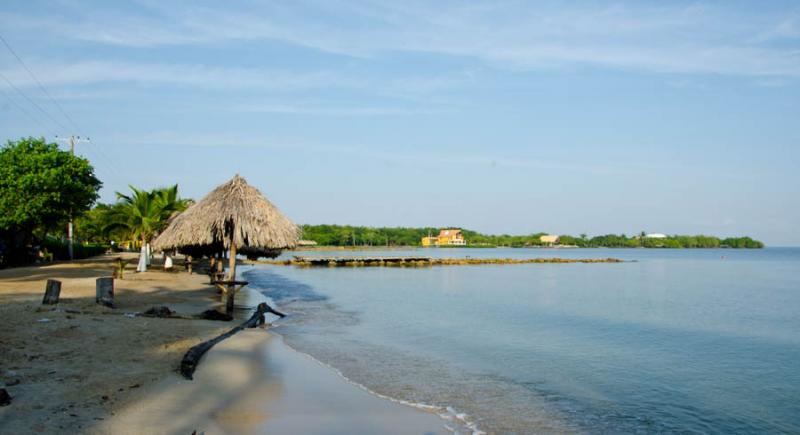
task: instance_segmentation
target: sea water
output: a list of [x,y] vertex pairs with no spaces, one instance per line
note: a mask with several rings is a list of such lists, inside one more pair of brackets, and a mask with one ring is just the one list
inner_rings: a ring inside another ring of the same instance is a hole
[[590,258],[620,257],[625,263],[481,265],[421,267],[306,268],[256,265],[243,273],[247,280],[291,314],[277,329],[290,345],[336,368],[348,378],[383,396],[437,407],[450,426],[464,432],[476,428],[492,433],[800,433],[800,248],[769,248],[761,250],[547,249],[439,249],[345,253],[349,255],[418,255],[448,257],[534,258],[539,257]]

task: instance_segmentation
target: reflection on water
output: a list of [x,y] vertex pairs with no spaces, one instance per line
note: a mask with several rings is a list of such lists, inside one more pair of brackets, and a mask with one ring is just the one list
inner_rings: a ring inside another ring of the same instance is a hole
[[280,330],[289,343],[340,369],[345,375],[383,394],[413,401],[452,406],[477,418],[479,427],[497,432],[658,432],[687,431],[733,433],[800,431],[800,345],[800,249],[747,250],[655,250],[431,249],[404,253],[411,255],[529,258],[551,256],[574,258],[614,257],[638,261],[616,264],[550,264],[458,266],[421,268],[298,268],[259,266],[246,272],[247,279],[293,314]]

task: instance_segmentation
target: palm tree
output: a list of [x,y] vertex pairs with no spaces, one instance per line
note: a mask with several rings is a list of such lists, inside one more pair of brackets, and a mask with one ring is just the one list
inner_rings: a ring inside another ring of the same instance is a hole
[[143,271],[150,262],[149,254],[149,241],[162,230],[166,227],[170,219],[187,208],[191,204],[191,200],[178,198],[178,184],[174,186],[147,191],[129,186],[133,194],[127,195],[117,192],[118,202],[110,208],[107,218],[108,224],[106,230],[121,227],[127,229],[131,239],[141,241],[142,251],[138,270]]

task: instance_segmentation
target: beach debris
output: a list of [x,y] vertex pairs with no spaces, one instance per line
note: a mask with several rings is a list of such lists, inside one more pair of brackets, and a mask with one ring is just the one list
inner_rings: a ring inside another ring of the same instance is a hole
[[51,319],[47,318],[42,318],[37,320],[38,323],[47,323],[52,321]]
[[130,318],[135,318],[140,313],[124,313],[124,316]]
[[210,309],[203,312],[198,316],[200,319],[220,321],[232,321],[233,317],[228,314],[222,313],[214,309]]
[[5,388],[0,388],[0,406],[7,406],[11,404],[12,400],[12,398]]
[[96,303],[111,308],[115,308],[114,303],[114,278],[110,277],[102,277],[96,279]]
[[51,279],[47,279],[44,297],[42,303],[44,305],[53,305],[58,304],[60,296],[61,286],[61,281]]
[[165,306],[156,306],[149,309],[142,313],[142,316],[148,317],[152,317],[167,318],[172,316],[175,312]]
[[186,379],[191,380],[199,362],[203,355],[215,345],[220,342],[247,328],[254,328],[265,323],[265,313],[271,313],[284,318],[285,314],[278,312],[265,303],[260,303],[253,314],[247,321],[225,333],[218,336],[212,339],[199,344],[189,349],[184,356],[181,362],[180,368],[180,372]]

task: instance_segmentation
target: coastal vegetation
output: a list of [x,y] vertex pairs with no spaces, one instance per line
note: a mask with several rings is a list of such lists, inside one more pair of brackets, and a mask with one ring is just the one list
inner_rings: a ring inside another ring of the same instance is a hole
[[98,197],[98,192],[102,184],[96,177],[88,160],[59,149],[55,143],[46,143],[44,139],[28,137],[15,141],[8,141],[0,150],[0,266],[25,264],[35,260],[38,251],[31,247],[54,234],[63,234],[71,216],[79,216],[90,209]]
[[[411,227],[375,227],[332,225],[303,225],[303,240],[312,241],[321,246],[419,246],[423,237],[439,233],[440,228],[430,227],[415,228]],[[570,247],[655,248],[764,248],[763,243],[748,237],[738,237],[724,238],[702,235],[671,235],[664,238],[647,238],[643,232],[637,235],[611,234],[589,237],[585,233],[577,236],[565,235],[559,236],[559,246]],[[489,235],[466,229],[461,229],[469,247],[531,247],[546,246],[540,238],[547,233],[542,232],[525,235]]]
[[87,222],[89,228],[96,228],[101,230],[101,234],[121,229],[125,238],[123,240],[140,242],[142,244],[146,244],[158,233],[165,228],[170,218],[185,210],[193,202],[188,199],[181,199],[178,194],[178,188],[177,184],[170,187],[153,189],[149,191],[130,186],[131,194],[116,193],[118,200],[116,204],[99,206],[100,212],[90,215],[98,220]]
[[316,266],[329,267],[410,267],[468,265],[486,265],[531,264],[535,263],[542,264],[575,263],[622,263],[623,260],[612,258],[586,259],[551,258],[527,258],[523,259],[505,258],[441,258],[419,257],[349,257],[296,257],[286,260],[266,260],[261,263],[276,265],[308,267]]
[[[84,258],[122,246],[133,248],[147,244],[166,227],[170,220],[189,206],[193,201],[180,198],[177,185],[147,190],[131,186],[131,193],[117,193],[117,203],[95,205],[101,185],[88,161],[40,138],[28,137],[6,143],[0,150],[0,266],[27,264],[40,259],[50,260],[69,259],[66,225],[72,219],[75,225],[74,258]],[[303,239],[321,246],[420,246],[423,238],[441,232],[437,227],[376,227],[337,225],[303,225]],[[703,235],[674,235],[657,238],[646,237],[644,232],[638,235],[611,234],[589,237],[585,234],[559,236],[556,246],[569,247],[659,248],[763,248],[763,243],[748,237],[721,238]],[[553,246],[542,240],[543,232],[524,235],[492,235],[461,228],[468,247],[524,247]]]
[[66,225],[72,218],[74,226],[73,258],[78,259],[101,254],[111,248],[110,240],[141,246],[166,227],[168,220],[187,208],[191,200],[179,198],[177,185],[149,190],[131,187],[131,194],[117,193],[118,202],[111,204],[95,204],[102,182],[94,175],[94,169],[86,159],[62,150],[54,143],[48,143],[42,138],[28,137],[6,143],[0,150],[0,267],[32,263],[38,259],[45,261],[70,259]]

